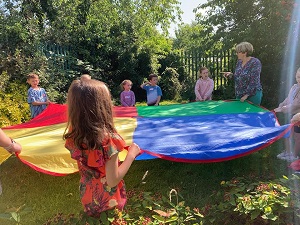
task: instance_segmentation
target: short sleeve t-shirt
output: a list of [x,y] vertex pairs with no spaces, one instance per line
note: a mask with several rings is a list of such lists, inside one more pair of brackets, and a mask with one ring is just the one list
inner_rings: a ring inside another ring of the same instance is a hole
[[147,104],[152,104],[156,103],[158,96],[162,96],[162,92],[160,87],[156,85],[156,86],[147,85],[142,88],[145,89],[147,93]]
[[30,104],[31,118],[33,118],[35,117],[45,110],[47,106],[46,104],[42,105],[32,105],[33,102],[46,102],[48,99],[46,92],[43,88],[38,88],[40,89],[36,90],[31,87],[28,89],[28,93],[27,100],[28,104]]

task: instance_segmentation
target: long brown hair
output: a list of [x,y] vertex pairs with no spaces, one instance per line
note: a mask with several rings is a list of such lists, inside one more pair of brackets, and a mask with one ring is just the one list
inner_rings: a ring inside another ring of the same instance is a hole
[[103,82],[91,79],[86,81],[76,80],[73,81],[68,91],[67,101],[68,107],[68,121],[66,129],[63,136],[64,139],[72,138],[76,147],[80,149],[99,149],[107,136],[115,132],[116,132],[113,121],[113,117],[111,97],[109,90]]

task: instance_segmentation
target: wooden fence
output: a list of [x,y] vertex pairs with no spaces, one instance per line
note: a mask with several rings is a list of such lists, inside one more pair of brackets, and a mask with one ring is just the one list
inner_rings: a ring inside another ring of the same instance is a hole
[[[204,66],[208,68],[210,73],[210,77],[214,80],[215,86],[215,90],[225,85],[225,78],[223,77],[221,72],[226,71],[234,71],[235,66],[237,58],[232,49],[215,51],[204,51],[200,49],[193,49],[188,51],[181,51],[180,53],[181,63],[184,65],[185,73],[186,74],[191,77],[195,83],[198,78],[198,71],[200,67]],[[44,44],[41,48],[47,58],[54,64],[58,67],[63,70],[69,70],[72,60],[70,54],[70,48],[61,46],[56,44]]]
[[66,46],[61,46],[57,44],[51,44],[47,43],[43,45],[42,44],[41,49],[42,51],[48,59],[49,60],[56,66],[62,70],[69,70],[71,65],[71,62],[72,58],[70,54],[70,48]]
[[183,51],[180,53],[181,59],[181,63],[184,65],[186,74],[192,77],[195,82],[198,78],[198,71],[200,67],[204,66],[208,68],[210,73],[211,78],[215,81],[215,91],[219,87],[225,85],[225,79],[220,72],[229,71],[233,72],[234,70],[237,58],[233,51],[231,49],[227,50],[223,50],[211,52],[205,52],[198,49],[194,49],[190,51]]

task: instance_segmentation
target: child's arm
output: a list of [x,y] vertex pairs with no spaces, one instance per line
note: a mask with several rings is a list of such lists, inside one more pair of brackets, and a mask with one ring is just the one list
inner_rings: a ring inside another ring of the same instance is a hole
[[135,101],[135,95],[133,91],[132,92],[132,102],[131,106],[134,106],[135,104],[136,99]]
[[140,85],[141,88],[144,88],[145,85],[150,85],[150,84],[149,80],[148,82],[146,82]]
[[159,96],[158,95],[157,100],[155,105],[157,106],[159,103],[161,99],[161,96]]
[[200,86],[199,88],[200,83],[199,85],[199,79],[196,83],[194,90],[196,96],[196,100],[202,101],[203,100],[198,90],[199,90]]
[[122,92],[120,96],[121,105],[124,106],[130,106],[126,104],[128,103],[125,102],[124,92]]
[[209,81],[209,86],[207,91],[204,96],[205,97],[204,100],[209,100],[212,94],[214,87],[214,82],[211,78]]
[[[276,112],[287,112],[290,107],[291,107],[289,103],[288,105],[289,101],[289,100],[293,95],[294,91],[294,87],[295,89],[296,87],[297,86],[293,85],[290,90],[287,99],[286,97],[284,101],[280,103],[278,107],[273,110]],[[293,103],[296,104],[294,103],[299,104],[300,106],[300,98],[299,100],[298,98],[299,103],[296,103],[296,101]],[[296,100],[298,99],[295,99],[295,101]]]
[[15,142],[4,133],[2,129],[0,129],[0,146],[7,150],[10,153],[15,153],[13,152],[20,153],[22,149],[21,145]]
[[47,105],[51,103],[48,99],[46,102],[39,102],[35,101],[37,102],[32,102],[31,104],[36,106],[39,105]]
[[139,146],[134,143],[130,145],[130,146],[126,157],[122,164],[119,166],[118,154],[114,154],[106,163],[105,167],[106,173],[106,178],[108,186],[113,187],[114,187],[121,181],[128,171],[131,165],[135,159],[138,154],[140,154],[140,150]]
[[158,96],[155,104],[156,106],[159,105],[160,99],[161,101],[162,91],[161,89],[158,85],[157,88],[157,94]]
[[42,95],[45,95],[45,98],[41,100],[45,100],[44,99],[46,100],[42,102],[40,101],[36,101],[35,95],[31,92],[29,90],[28,95],[28,103],[29,103],[35,106],[42,105],[47,105],[51,103],[51,102],[48,97],[44,89],[42,87],[41,89]]

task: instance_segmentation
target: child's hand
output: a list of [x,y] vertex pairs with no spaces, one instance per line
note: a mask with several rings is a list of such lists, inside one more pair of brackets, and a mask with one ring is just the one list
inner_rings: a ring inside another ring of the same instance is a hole
[[282,107],[275,108],[274,111],[277,112],[282,112],[284,108],[285,110],[286,106],[282,106]]
[[295,123],[300,122],[300,113],[298,113],[294,115],[291,120],[291,123]]
[[15,143],[14,146],[13,152],[16,153],[20,153],[22,149],[22,147],[19,143]]
[[134,158],[136,158],[136,156],[138,156],[141,152],[141,151],[138,145],[134,143],[133,143],[129,146],[128,151],[128,155],[130,155]]
[[274,112],[281,112],[281,108],[279,107],[277,108],[276,109],[275,107]]

